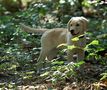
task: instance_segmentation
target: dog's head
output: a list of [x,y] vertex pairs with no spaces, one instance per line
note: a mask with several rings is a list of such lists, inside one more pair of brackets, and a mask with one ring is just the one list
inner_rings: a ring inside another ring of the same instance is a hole
[[87,26],[88,20],[86,18],[82,17],[74,17],[70,19],[68,23],[68,30],[73,36],[77,36],[83,34],[85,34],[83,33],[87,30]]

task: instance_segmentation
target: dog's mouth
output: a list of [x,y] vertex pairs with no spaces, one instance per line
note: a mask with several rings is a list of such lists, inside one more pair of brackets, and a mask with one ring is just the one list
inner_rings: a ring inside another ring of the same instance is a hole
[[79,34],[79,32],[75,33],[71,31],[69,32],[74,36]]

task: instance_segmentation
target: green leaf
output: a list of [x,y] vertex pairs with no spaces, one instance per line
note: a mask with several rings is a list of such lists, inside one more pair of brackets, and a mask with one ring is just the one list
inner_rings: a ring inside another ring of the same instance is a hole
[[34,74],[36,72],[33,71],[29,71],[31,72],[26,72],[26,74],[31,75],[29,74]]
[[101,74],[102,78],[99,80],[102,80],[107,79],[107,73],[103,73]]
[[16,65],[12,65],[9,69],[8,67],[8,70],[16,69],[17,66]]
[[94,40],[88,45],[99,45],[99,41],[98,40]]
[[88,8],[91,6],[90,3],[87,2],[87,0],[84,0],[82,3],[82,5]]
[[56,61],[51,63],[53,64],[51,65],[61,65],[65,63],[62,61]]
[[22,78],[24,79],[29,79],[33,77],[30,75],[29,76],[27,75]]
[[77,47],[73,45],[67,47],[69,48],[67,49],[71,50]]
[[11,84],[8,85],[9,88],[13,88],[13,85]]
[[79,37],[76,37],[71,40],[73,41],[78,41],[79,39]]
[[46,72],[40,75],[42,77],[49,75],[49,72]]
[[80,66],[86,62],[83,61],[79,61],[81,62],[75,63],[75,66],[79,67]]

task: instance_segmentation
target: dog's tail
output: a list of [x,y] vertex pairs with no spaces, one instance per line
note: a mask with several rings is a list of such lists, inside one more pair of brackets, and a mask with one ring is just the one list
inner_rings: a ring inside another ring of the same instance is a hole
[[21,23],[20,24],[20,25],[23,31],[30,33],[38,33],[42,34],[48,30],[49,29],[38,29],[32,28]]

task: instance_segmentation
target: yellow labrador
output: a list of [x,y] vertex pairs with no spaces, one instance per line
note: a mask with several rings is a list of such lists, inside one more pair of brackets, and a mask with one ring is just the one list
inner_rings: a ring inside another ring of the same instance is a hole
[[[66,43],[68,45],[75,45],[76,47],[80,47],[79,48],[69,49],[68,50],[67,54],[69,62],[70,61],[74,61],[73,59],[73,55],[76,54],[77,54],[78,58],[78,60],[83,60],[84,58],[84,50],[80,48],[82,48],[84,48],[86,44],[86,38],[84,34],[86,32],[87,28],[87,24],[88,20],[86,18],[82,17],[73,17],[69,20],[68,25],[68,29],[62,28],[46,29],[37,29],[26,26],[23,24],[21,24],[22,30],[26,31],[24,32],[33,33],[41,33],[43,34],[41,38],[41,49],[42,47],[38,60],[40,63],[44,61],[43,60],[47,59],[46,58],[46,56],[48,60],[52,60],[56,55],[58,50],[57,46],[61,44]],[[70,39],[77,37],[78,37],[79,35],[80,37],[79,36],[79,40],[75,41],[73,41]],[[83,35],[81,36],[80,36],[80,35]]]

